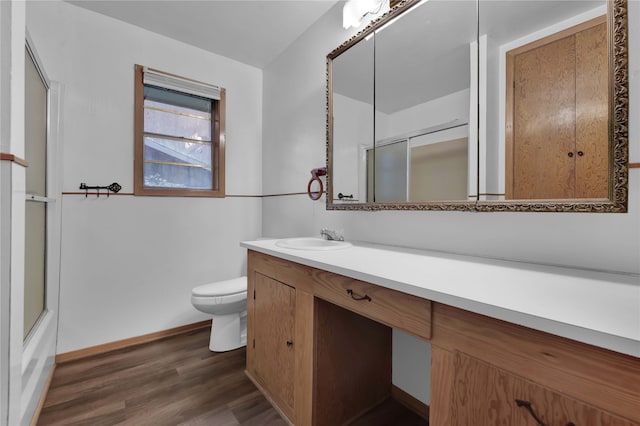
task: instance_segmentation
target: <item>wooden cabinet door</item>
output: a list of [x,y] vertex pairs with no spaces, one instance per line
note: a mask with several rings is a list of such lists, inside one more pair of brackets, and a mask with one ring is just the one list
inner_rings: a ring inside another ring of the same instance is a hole
[[295,289],[280,282],[260,274],[255,273],[255,299],[253,305],[254,333],[253,364],[253,372],[277,404],[289,417],[293,419],[294,395],[294,376],[295,366],[294,361],[295,345],[294,339],[295,295]]
[[560,199],[573,198],[575,189],[575,160],[574,156],[575,138],[575,37],[568,37],[513,56],[513,178],[511,199]]
[[607,198],[609,183],[609,160],[608,125],[609,121],[608,94],[609,75],[607,66],[608,60],[608,50],[606,28],[605,22],[576,34],[576,158],[576,175],[575,198]]
[[468,425],[481,426],[570,426],[638,426],[637,423],[617,417],[597,408],[553,391],[514,374],[460,352],[451,352],[436,348],[433,355],[434,381],[439,386],[432,388],[431,426],[464,426]]
[[605,17],[602,16],[507,52],[506,181],[506,199],[541,199],[608,198],[609,153],[608,48]]

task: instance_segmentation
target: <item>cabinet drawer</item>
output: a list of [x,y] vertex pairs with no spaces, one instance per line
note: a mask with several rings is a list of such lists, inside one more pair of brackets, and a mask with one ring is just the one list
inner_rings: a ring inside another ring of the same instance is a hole
[[[618,417],[601,409],[566,396],[493,365],[484,362],[460,352],[454,352],[451,357],[453,371],[449,406],[450,418],[445,422],[449,426],[471,425],[480,426],[486,425],[535,426],[539,425],[560,426],[638,426],[635,422]],[[434,350],[435,358],[441,358],[441,354]]]
[[431,339],[431,324],[432,302],[415,296],[331,273],[319,273],[314,288],[314,295],[374,320],[414,335],[423,339]]

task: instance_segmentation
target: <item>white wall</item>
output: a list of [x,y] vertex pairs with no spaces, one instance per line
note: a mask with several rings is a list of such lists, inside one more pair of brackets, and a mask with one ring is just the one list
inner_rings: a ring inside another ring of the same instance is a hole
[[[64,194],[63,198],[61,262],[60,315],[58,354],[207,319],[190,304],[190,288],[204,283],[239,276],[246,270],[246,251],[238,246],[239,241],[258,237],[261,233],[261,200],[257,198],[234,198],[216,199],[118,196],[102,197]],[[133,89],[134,63],[225,87],[227,91],[226,193],[234,195],[260,195],[262,191],[262,74],[260,70],[60,1],[27,2],[27,27],[50,78],[65,86],[63,118],[63,192],[77,192],[79,184],[102,185],[119,182],[123,193],[133,193]]]
[[[317,235],[321,227],[343,229],[347,239],[446,251],[527,261],[606,270],[640,273],[640,169],[631,169],[630,173],[629,212],[625,214],[535,213],[409,212],[386,211],[380,212],[346,212],[325,210],[324,199],[314,202],[303,196],[265,198],[263,204],[263,236]],[[341,5],[338,4],[304,34],[264,71],[264,186],[268,193],[294,192],[303,190],[310,169],[322,165],[325,157],[325,55],[352,35],[341,28]],[[636,119],[640,111],[640,55],[633,54],[640,51],[640,2],[633,0],[629,2],[630,37],[630,162],[640,162],[640,123]],[[394,369],[416,369],[415,375],[424,370],[408,360],[410,349],[404,351],[396,345],[394,352]],[[413,395],[425,401],[428,395]],[[410,391],[404,383],[395,384]]]
[[378,140],[396,136],[434,126],[438,126],[456,120],[463,122],[468,122],[469,118],[469,89],[465,89],[457,92],[452,93],[430,101],[390,114],[388,119],[390,124],[389,134],[376,134],[376,139]]

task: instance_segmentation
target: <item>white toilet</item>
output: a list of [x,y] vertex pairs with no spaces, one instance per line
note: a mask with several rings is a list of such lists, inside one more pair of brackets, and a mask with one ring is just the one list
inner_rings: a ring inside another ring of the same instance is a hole
[[212,315],[212,326],[209,349],[214,352],[223,352],[246,346],[246,310],[247,288],[247,276],[203,285],[192,289],[191,301],[194,307],[200,311]]

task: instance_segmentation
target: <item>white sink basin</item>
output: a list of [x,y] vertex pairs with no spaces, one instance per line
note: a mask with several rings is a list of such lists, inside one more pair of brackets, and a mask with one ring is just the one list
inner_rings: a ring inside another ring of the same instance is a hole
[[351,242],[327,240],[321,238],[309,237],[302,237],[300,238],[296,238],[282,239],[275,242],[276,246],[284,248],[300,250],[317,250],[321,251],[342,249],[351,247]]

